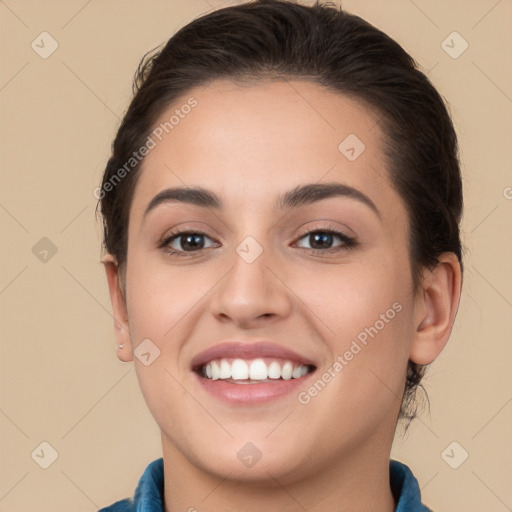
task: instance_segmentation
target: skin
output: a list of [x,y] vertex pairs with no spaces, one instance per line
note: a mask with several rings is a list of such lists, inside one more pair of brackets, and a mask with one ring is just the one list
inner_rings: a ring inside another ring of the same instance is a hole
[[[156,126],[193,95],[199,104],[146,156],[130,209],[128,254],[125,272],[119,272],[114,256],[107,255],[104,261],[115,319],[116,343],[126,345],[117,353],[121,361],[134,361],[142,393],[161,430],[165,472],[166,512],[182,511],[194,507],[200,511],[273,511],[361,511],[392,512],[395,507],[389,484],[389,458],[409,360],[428,365],[440,354],[449,337],[460,297],[461,271],[454,254],[444,253],[435,269],[425,272],[421,288],[414,293],[408,252],[409,226],[404,203],[389,178],[377,116],[355,100],[312,83],[298,80],[255,83],[243,86],[224,81],[191,90],[162,114]],[[316,361],[317,369],[305,390],[346,352],[357,335],[378,320],[396,302],[403,308],[307,405],[299,403],[296,392],[267,404],[249,407],[224,404],[205,392],[197,383],[189,363],[196,354],[222,341],[241,337],[245,340],[269,339]],[[380,214],[354,198],[337,196],[287,210],[273,209],[277,196],[303,183],[334,182],[354,187],[372,200]],[[165,188],[184,185],[204,187],[220,195],[225,207],[220,210],[175,202],[163,203],[144,217],[144,211],[153,197]],[[175,227],[205,233],[205,249],[193,253],[178,237],[171,246],[186,253],[184,257],[173,256],[157,245]],[[309,233],[329,226],[355,237],[359,245],[348,250],[336,236],[331,243],[339,252],[314,251]],[[354,161],[349,161],[337,148],[348,134],[356,134],[367,149]],[[144,366],[132,352],[147,337],[162,351],[152,365]],[[249,265],[234,249],[249,235],[264,249],[261,255]],[[263,457],[250,469],[237,458],[237,452],[249,441],[258,447]]]

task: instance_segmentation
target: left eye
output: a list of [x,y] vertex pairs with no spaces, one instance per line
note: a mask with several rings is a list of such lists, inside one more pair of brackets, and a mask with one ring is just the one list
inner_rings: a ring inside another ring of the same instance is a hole
[[299,240],[305,239],[310,245],[310,247],[302,247],[304,248],[314,250],[319,250],[332,249],[333,240],[337,238],[342,242],[335,247],[342,247],[344,246],[349,247],[354,244],[352,239],[340,232],[329,230],[318,230],[316,231],[312,231],[302,236]]

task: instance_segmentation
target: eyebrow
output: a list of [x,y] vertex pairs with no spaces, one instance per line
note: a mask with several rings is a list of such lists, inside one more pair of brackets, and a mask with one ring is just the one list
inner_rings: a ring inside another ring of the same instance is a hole
[[[274,209],[281,209],[297,208],[301,206],[312,204],[321,200],[333,197],[345,197],[357,200],[367,206],[381,219],[381,214],[374,202],[367,196],[357,189],[337,182],[329,182],[325,183],[315,183],[299,185],[278,197]],[[159,192],[149,203],[144,213],[144,218],[153,210],[160,205],[168,203],[177,202],[190,204],[205,208],[212,208],[216,210],[222,210],[224,206],[221,198],[213,192],[202,187],[172,187]]]

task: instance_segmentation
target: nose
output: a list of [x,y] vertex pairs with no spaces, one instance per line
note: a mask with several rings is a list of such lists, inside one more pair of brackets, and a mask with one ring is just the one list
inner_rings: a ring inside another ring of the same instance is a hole
[[283,319],[289,315],[292,308],[291,297],[292,293],[286,285],[286,280],[276,263],[272,261],[268,252],[264,250],[254,261],[244,258],[242,252],[234,254],[232,267],[225,275],[214,290],[215,294],[211,303],[211,311],[218,320],[226,323],[230,322],[242,329],[258,328]]

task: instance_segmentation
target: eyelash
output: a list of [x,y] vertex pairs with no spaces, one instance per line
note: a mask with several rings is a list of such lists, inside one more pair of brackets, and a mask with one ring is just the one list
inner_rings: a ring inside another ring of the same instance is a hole
[[[301,248],[310,253],[325,253],[330,254],[353,249],[359,245],[356,239],[347,235],[340,231],[330,227],[320,228],[308,231],[300,236],[297,240],[301,240],[307,236],[320,233],[338,236],[341,241],[342,245],[327,249],[315,249]],[[199,249],[195,251],[187,251],[177,250],[169,248],[169,244],[176,239],[186,235],[200,235],[209,238],[206,234],[200,231],[187,230],[184,230],[171,233],[163,239],[159,246],[160,249],[165,250],[165,252],[171,256],[188,257],[194,253],[198,253],[208,248]]]

